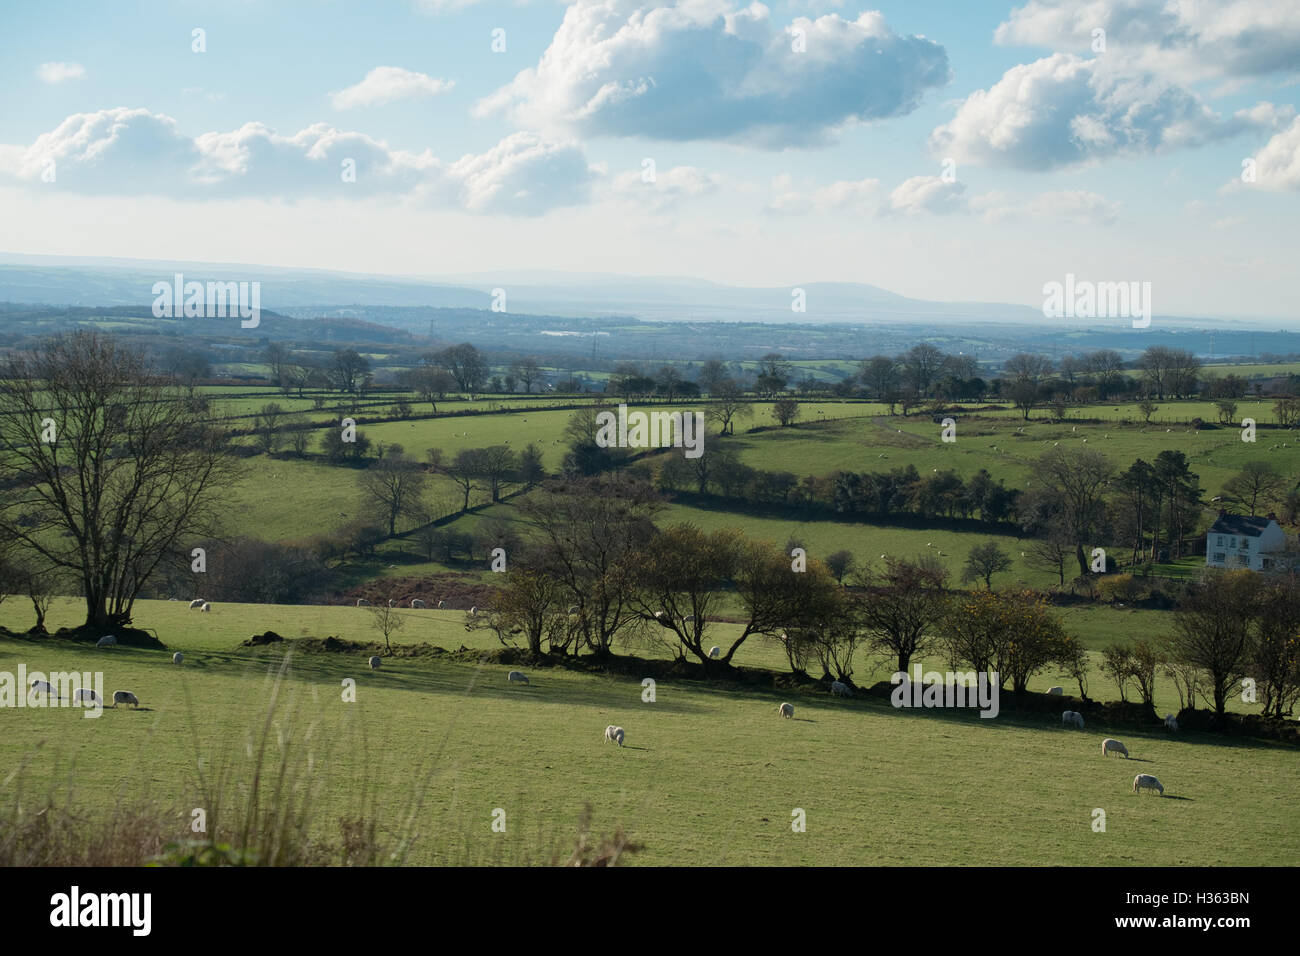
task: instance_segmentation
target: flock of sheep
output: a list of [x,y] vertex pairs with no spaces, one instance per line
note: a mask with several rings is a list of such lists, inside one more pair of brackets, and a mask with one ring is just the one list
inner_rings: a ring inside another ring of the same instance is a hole
[[[409,606],[414,609],[424,609],[429,606],[423,599],[412,599]],[[363,598],[356,598],[355,607],[367,607],[372,606],[371,602]],[[439,600],[436,605],[437,609],[442,610],[447,609],[446,602]],[[399,606],[395,599],[389,599],[387,603],[388,607],[395,608]],[[470,610],[471,616],[476,613],[477,609],[476,607]]]
[[[1165,789],[1157,777],[1149,774],[1139,774],[1134,777],[1132,788],[1134,794],[1144,789],[1157,791],[1162,797]],[[1106,738],[1102,741],[1101,750],[1103,758],[1111,753],[1122,754],[1127,758],[1131,757],[1127,748],[1120,740],[1112,738]],[[1072,726],[1082,730],[1084,726],[1084,718],[1079,712],[1066,710],[1062,714],[1062,726]],[[1174,732],[1178,731],[1178,720],[1170,713],[1164,719],[1165,727]],[[1060,688],[1051,688],[1048,693],[1057,693]]]

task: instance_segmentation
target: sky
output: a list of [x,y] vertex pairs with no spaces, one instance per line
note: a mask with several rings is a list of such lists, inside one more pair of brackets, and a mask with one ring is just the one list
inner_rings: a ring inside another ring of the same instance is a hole
[[698,0],[677,3],[432,0],[246,0],[0,5],[0,252],[228,262],[422,276],[537,270],[687,276],[731,284],[776,287],[828,281],[865,282],[920,299],[1043,304],[1043,286],[1071,274],[1082,280],[1150,282],[1153,313],[1298,319],[1300,0],[1085,0],[736,3]]

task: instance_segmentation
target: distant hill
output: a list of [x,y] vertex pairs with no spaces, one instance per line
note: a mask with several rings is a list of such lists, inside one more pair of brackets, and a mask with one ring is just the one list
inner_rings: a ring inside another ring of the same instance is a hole
[[507,313],[599,317],[621,315],[656,321],[712,322],[716,321],[797,324],[963,323],[1042,324],[1041,310],[1019,304],[939,302],[908,298],[873,285],[858,283],[802,282],[806,311],[792,311],[792,288],[730,286],[693,278],[632,276],[518,270],[439,277],[382,276],[235,264],[32,256],[0,253],[0,301],[87,306],[137,305],[150,301],[152,284],[181,272],[188,281],[260,281],[263,308],[272,310],[343,305],[480,309],[491,308],[494,289],[504,289]]

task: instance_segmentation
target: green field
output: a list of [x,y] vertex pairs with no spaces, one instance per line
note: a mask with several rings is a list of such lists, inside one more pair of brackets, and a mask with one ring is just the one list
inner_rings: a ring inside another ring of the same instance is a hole
[[[589,676],[554,668],[534,671],[528,687],[507,686],[504,667],[432,658],[395,658],[374,674],[354,655],[300,654],[291,661],[290,697],[301,728],[311,725],[312,774],[321,786],[314,807],[321,826],[360,807],[367,792],[382,829],[393,829],[418,794],[420,838],[408,862],[538,858],[572,832],[584,804],[591,803],[597,831],[623,825],[644,848],[631,862],[647,864],[1109,864],[1178,865],[1227,864],[1290,865],[1300,852],[1300,825],[1291,809],[1296,769],[1294,748],[1125,731],[1133,761],[1100,756],[1100,730],[1065,731],[1049,720],[897,711],[881,701],[840,701],[820,693],[755,691],[687,682],[659,681],[655,703],[644,703],[635,678]],[[221,605],[205,616],[176,605],[144,604],[137,616],[187,657],[177,668],[167,652],[122,648],[100,651],[58,643],[0,640],[0,669],[103,670],[105,691],[131,689],[143,709],[109,709],[94,721],[69,708],[9,710],[0,763],[23,766],[21,800],[32,807],[47,793],[89,808],[117,801],[154,800],[188,820],[196,760],[249,762],[244,745],[265,718],[268,668],[278,666],[281,650],[238,648],[239,639],[262,629],[366,639],[366,610]],[[402,637],[454,648],[468,642],[457,612],[421,612]],[[1136,772],[1155,773],[1166,786],[1166,798],[1130,792]],[[627,729],[625,749],[602,743],[601,733],[612,722]],[[357,681],[356,703],[343,703],[340,686],[346,676]],[[75,605],[59,604],[51,624],[74,621]],[[796,720],[781,720],[775,712],[781,699],[794,702]],[[1107,832],[1090,828],[1095,807],[1107,811]],[[495,809],[506,810],[506,833],[491,832]],[[790,829],[795,808],[806,811],[806,833]],[[15,776],[0,787],[0,805],[15,797]],[[0,619],[17,625],[20,610],[5,602]]]

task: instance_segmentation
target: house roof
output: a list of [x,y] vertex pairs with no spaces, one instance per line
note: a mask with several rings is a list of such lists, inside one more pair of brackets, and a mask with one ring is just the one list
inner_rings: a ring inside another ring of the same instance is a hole
[[1259,537],[1274,520],[1268,517],[1256,517],[1221,513],[1209,529],[1208,534],[1230,534],[1242,536]]

